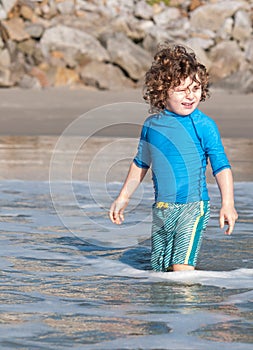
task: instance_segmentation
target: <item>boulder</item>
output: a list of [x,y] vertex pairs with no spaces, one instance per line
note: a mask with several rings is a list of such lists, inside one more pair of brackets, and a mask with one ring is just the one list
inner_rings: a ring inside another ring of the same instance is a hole
[[168,31],[163,30],[165,29],[155,25],[149,29],[147,34],[144,39],[142,44],[144,49],[152,54],[152,57],[155,51],[156,51],[159,44],[166,41],[173,42],[174,40],[169,31]]
[[14,85],[12,81],[11,80],[11,76],[10,69],[8,67],[4,67],[0,66],[0,86],[3,87],[10,87]]
[[242,71],[238,71],[234,73],[230,76],[220,80],[215,83],[215,87],[231,90],[238,91],[242,93],[252,93],[253,91],[253,73],[248,66],[248,68],[244,67],[246,68]]
[[170,28],[166,28],[168,29],[166,30],[174,39],[176,41],[184,40],[188,38],[189,36],[190,27],[189,22],[187,18],[184,17],[175,22],[177,23],[175,25]]
[[74,2],[71,0],[67,0],[60,2],[56,4],[56,7],[59,12],[60,13],[64,15],[72,14],[73,13],[75,9]]
[[[209,70],[212,64],[206,53],[206,52],[202,46],[201,48],[200,42],[197,40],[189,40],[185,42],[187,46],[194,51],[199,61],[200,62]],[[197,39],[196,37],[195,39]]]
[[88,85],[93,86],[100,89],[112,90],[116,90],[126,88],[131,88],[134,86],[132,82],[124,76],[123,72],[118,67],[111,64],[101,63],[103,62],[97,62],[93,61],[82,68],[80,75],[85,84]]
[[243,61],[243,53],[238,45],[235,41],[223,41],[210,50],[209,59],[213,62],[209,71],[212,81],[214,82],[220,79],[223,79],[227,77],[238,70],[239,70],[240,66]]
[[134,80],[139,80],[144,76],[146,71],[150,66],[152,59],[150,54],[142,48],[136,44],[135,44],[122,33],[116,33],[112,34],[109,34],[104,37],[103,40],[109,54],[111,62],[119,66]]
[[110,25],[105,28],[104,32],[118,32],[123,33],[129,38],[136,41],[142,41],[145,36],[148,30],[152,25],[153,27],[153,23],[152,21],[142,20],[137,20],[137,19],[133,17],[128,15],[124,15],[113,19],[110,23]]
[[239,1],[235,1],[230,1],[224,1],[203,5],[191,12],[190,19],[190,26],[198,30],[209,29],[214,31],[218,31],[223,24],[226,18],[231,17],[240,9],[247,10],[248,6],[247,2],[238,0]]
[[38,23],[33,23],[25,26],[25,30],[29,35],[31,37],[35,39],[39,39],[42,35],[44,31],[44,28],[42,24]]
[[135,17],[143,19],[148,20],[152,19],[153,15],[154,15],[153,8],[152,6],[148,4],[145,0],[140,0],[142,1],[138,1],[135,7],[134,12]]
[[102,1],[102,2],[106,8],[110,10],[110,12],[111,16],[115,16],[122,15],[130,13],[132,14],[133,12],[134,6],[135,8],[134,0],[104,0],[106,1]]
[[22,5],[20,9],[20,14],[23,18],[27,20],[32,21],[35,16],[34,11],[35,10],[31,7],[32,6]]
[[62,25],[58,25],[58,26],[46,29],[41,39],[40,44],[42,51],[46,57],[51,50],[59,50],[64,52],[66,50],[72,50],[74,55],[78,53],[90,60],[105,61],[109,61],[109,56],[105,49],[101,45],[98,40],[86,33],[80,30],[67,27]]
[[200,48],[204,50],[208,49],[214,45],[214,40],[212,39],[208,39],[196,37],[194,37],[187,40],[187,45],[195,49]]
[[24,74],[20,80],[19,79],[18,86],[24,89],[32,89],[37,88],[37,89],[41,87],[39,82],[38,79],[27,74]]
[[216,35],[216,39],[217,41],[226,40],[230,40],[231,36],[232,38],[232,33],[234,22],[233,18],[229,17],[230,18],[226,18],[221,26],[218,30]]
[[2,25],[7,34],[9,39],[13,41],[19,42],[24,40],[29,39],[29,34],[25,31],[24,27],[24,23],[22,19],[20,18],[11,18],[13,19],[1,21],[3,22],[0,24]]
[[251,39],[247,44],[246,50],[245,52],[245,56],[246,60],[252,64],[253,64],[253,39]]
[[43,70],[38,67],[32,67],[30,71],[29,70],[29,75],[32,77],[36,78],[39,83],[41,87],[46,88],[44,87],[49,87],[50,85],[48,78],[46,74]]
[[11,62],[11,59],[9,51],[5,48],[4,50],[0,49],[0,66],[5,67],[9,67]]
[[237,40],[243,44],[244,43],[249,39],[252,34],[252,22],[249,13],[245,11],[241,10],[238,10],[235,15],[233,33],[232,31],[233,38]]
[[5,12],[5,17],[2,17],[3,19],[7,17],[8,14],[16,4],[18,0],[1,0],[1,4],[3,11],[4,14]]
[[57,67],[55,77],[54,86],[58,87],[63,86],[69,86],[74,85],[79,83],[79,80],[80,82],[79,76],[76,71],[68,68],[62,67]]
[[98,9],[98,5],[94,3],[87,2],[87,0],[76,0],[76,7],[75,7],[77,11],[83,11],[96,12]]
[[181,13],[179,9],[177,8],[169,7],[169,8],[162,12],[158,14],[153,17],[155,24],[161,27],[165,28],[169,28],[178,27],[178,22],[181,17]]

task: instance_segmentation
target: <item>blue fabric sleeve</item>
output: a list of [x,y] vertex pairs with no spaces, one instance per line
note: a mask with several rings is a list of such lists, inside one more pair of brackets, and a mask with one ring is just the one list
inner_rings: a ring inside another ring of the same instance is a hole
[[147,122],[145,122],[142,128],[141,134],[139,142],[138,149],[137,153],[133,161],[139,168],[143,168],[147,169],[150,167],[151,163],[151,159],[149,150],[148,137],[148,129]]
[[204,132],[204,148],[207,156],[209,157],[213,173],[214,176],[224,169],[227,168],[231,168],[231,166],[225,153],[223,145],[221,139],[219,131],[216,124],[212,119],[208,118],[204,126],[205,131]]

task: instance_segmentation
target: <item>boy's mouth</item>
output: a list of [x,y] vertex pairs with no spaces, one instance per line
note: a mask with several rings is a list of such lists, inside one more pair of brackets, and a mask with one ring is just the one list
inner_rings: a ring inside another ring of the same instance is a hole
[[190,102],[192,103],[183,103],[181,104],[185,107],[188,107],[189,108],[193,106],[194,102]]

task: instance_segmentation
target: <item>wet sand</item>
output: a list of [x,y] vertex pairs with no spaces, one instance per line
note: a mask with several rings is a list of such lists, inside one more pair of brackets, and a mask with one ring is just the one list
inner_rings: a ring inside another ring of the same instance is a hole
[[[62,180],[64,180],[64,168],[71,163],[74,180],[90,180],[123,181],[128,167],[136,148],[140,127],[148,112],[148,107],[142,103],[141,89],[112,92],[81,89],[65,89],[32,90],[6,89],[1,90],[0,139],[0,179],[49,180],[50,161],[60,135],[82,115],[88,115],[80,129],[78,124],[73,133],[68,134],[69,147],[57,151],[63,155],[57,160],[57,171],[63,173]],[[232,164],[235,181],[253,181],[253,164],[252,160],[253,148],[252,132],[253,128],[253,110],[252,95],[243,95],[216,90],[212,92],[211,98],[200,105],[201,110],[213,118],[218,124],[228,156]],[[82,142],[77,153],[71,146],[81,138]],[[208,171],[208,182],[214,181]],[[94,166],[94,159],[99,160],[99,165]]]
[[[141,89],[134,89],[122,91],[99,91],[84,89],[63,89],[30,90],[12,89],[2,89],[0,92],[0,104],[1,110],[0,121],[1,125],[0,132],[1,135],[59,135],[73,121],[81,115],[95,108],[114,103],[129,102],[143,103]],[[211,97],[204,102],[200,104],[200,109],[214,119],[217,123],[223,137],[252,138],[253,116],[253,94],[245,95],[218,90],[215,90],[211,92]],[[127,111],[113,117],[119,121],[127,121],[130,117]],[[136,121],[142,122],[145,116],[136,114],[134,117]],[[107,136],[120,136],[116,134]]]

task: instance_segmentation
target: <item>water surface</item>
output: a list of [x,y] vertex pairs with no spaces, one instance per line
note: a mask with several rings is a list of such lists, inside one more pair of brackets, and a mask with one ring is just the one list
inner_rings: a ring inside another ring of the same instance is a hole
[[[1,224],[0,297],[1,301],[0,344],[1,349],[149,349],[190,349],[194,350],[233,349],[252,349],[253,337],[252,311],[253,293],[253,260],[252,251],[253,205],[249,195],[253,189],[253,182],[240,182],[235,184],[236,203],[240,218],[231,237],[226,237],[218,227],[219,194],[216,186],[210,184],[212,215],[201,250],[197,271],[186,273],[157,273],[150,270],[150,205],[152,201],[152,186],[148,183],[144,185],[140,200],[137,193],[127,215],[127,222],[121,234],[109,223],[107,212],[110,196],[114,196],[120,188],[120,183],[107,183],[107,197],[104,192],[104,184],[98,183],[93,187],[86,181],[75,181],[72,186],[77,202],[68,199],[68,184],[60,182],[54,183],[55,200],[60,199],[60,218],[51,202],[50,187],[48,181],[34,181],[2,180],[0,184],[1,196]],[[61,218],[67,222],[68,227],[63,225]]]

